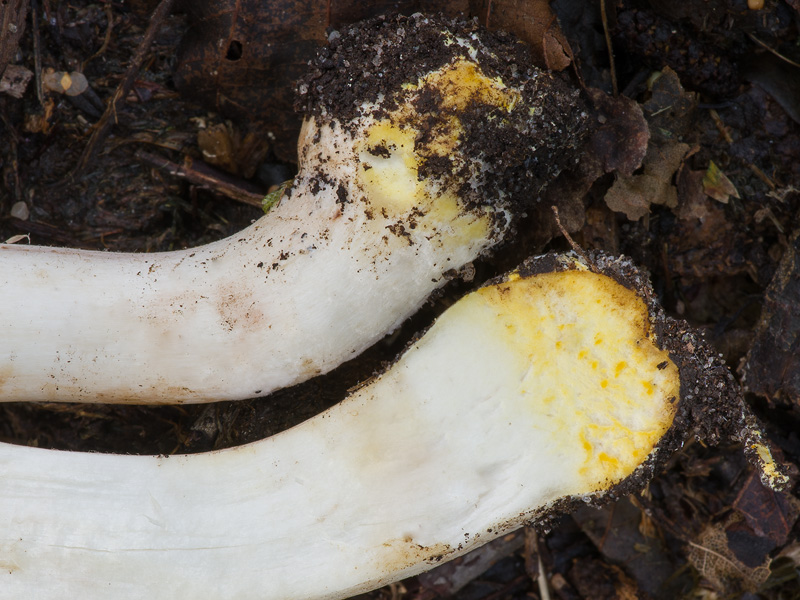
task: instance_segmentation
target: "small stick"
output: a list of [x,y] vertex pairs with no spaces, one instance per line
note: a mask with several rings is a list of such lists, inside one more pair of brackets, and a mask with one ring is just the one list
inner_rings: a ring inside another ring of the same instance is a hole
[[189,164],[181,165],[155,154],[140,150],[135,153],[136,158],[156,167],[167,171],[171,175],[183,178],[192,183],[219,193],[225,196],[244,203],[261,207],[266,193],[258,190],[256,186],[248,182],[239,180],[210,167],[204,162],[195,160]]
[[38,4],[38,0],[31,0],[31,26],[33,42],[34,58],[34,68],[37,99],[39,100],[40,106],[44,108],[45,104],[42,80],[41,42],[39,26],[39,21],[40,13]]
[[103,43],[100,49],[82,63],[81,70],[83,72],[89,62],[105,53],[110,43],[114,26],[114,22],[113,9],[111,3],[105,4],[105,12],[108,23],[105,34]]
[[607,17],[606,4],[606,0],[600,0],[601,17],[605,39],[609,56],[610,72],[612,84],[613,94],[615,97],[619,95],[618,87],[612,41],[611,39]]
[[564,227],[560,219],[558,208],[553,204],[551,208],[554,214],[557,226],[572,248],[585,262],[593,273],[599,273],[600,271],[594,262],[588,256],[584,251],[581,246],[576,243]]
[[141,69],[150,47],[161,24],[171,10],[174,0],[161,0],[153,14],[145,34],[134,55],[124,78],[120,83],[102,116],[98,121],[95,129],[80,158],[73,174],[76,175],[85,169],[95,155],[99,147],[107,136],[113,123],[111,117],[116,114],[118,103],[126,97],[131,89],[136,77]]

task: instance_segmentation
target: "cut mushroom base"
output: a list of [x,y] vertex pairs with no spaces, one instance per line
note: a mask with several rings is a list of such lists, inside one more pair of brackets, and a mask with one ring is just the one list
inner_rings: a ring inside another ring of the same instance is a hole
[[[247,599],[344,598],[423,571],[528,522],[540,522],[575,503],[610,498],[642,488],[658,464],[682,443],[691,420],[714,393],[715,406],[754,449],[751,453],[777,484],[782,480],[757,430],[742,428],[746,412],[736,391],[724,391],[727,372],[692,333],[674,329],[649,298],[647,286],[626,262],[597,258],[601,272],[594,272],[579,258],[571,255],[536,259],[457,302],[386,371],[325,412],[274,437],[240,447],[203,454],[166,457],[87,454],[0,445],[0,598],[171,598]],[[693,346],[690,354],[673,353],[684,344]]]
[[[408,81],[392,81],[367,56],[332,74],[327,60],[319,59],[333,96],[358,87],[367,97],[359,104],[350,102],[341,118],[333,105],[306,119],[299,145],[300,170],[289,193],[266,215],[241,233],[201,248],[155,254],[119,254],[35,247],[0,246],[0,401],[65,401],[127,403],[205,402],[256,397],[326,372],[363,351],[410,316],[453,273],[505,238],[525,200],[566,162],[580,135],[572,135],[585,120],[566,86],[545,73],[510,68],[517,55],[498,56],[470,26],[419,17],[398,17],[394,28],[409,28],[408,35],[392,40],[369,25],[339,37],[338,45],[373,43],[404,57],[405,65],[423,62]],[[555,115],[546,106],[557,89],[564,111]],[[424,34],[429,42],[423,49],[414,40]],[[369,86],[379,84],[381,92],[368,95]]]

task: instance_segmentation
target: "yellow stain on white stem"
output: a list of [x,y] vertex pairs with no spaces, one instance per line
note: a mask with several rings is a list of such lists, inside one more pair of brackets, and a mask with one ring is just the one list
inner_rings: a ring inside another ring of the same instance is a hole
[[[773,456],[768,446],[760,442],[750,444],[751,449],[755,450],[762,470],[762,481],[765,480],[768,485],[774,489],[779,488],[786,484],[790,480],[785,474],[781,473]],[[760,435],[760,431],[755,432]]]
[[[376,210],[393,217],[402,217],[413,209],[418,216],[416,226],[429,229],[443,222],[453,222],[452,243],[460,244],[487,236],[492,221],[488,214],[473,214],[465,212],[456,189],[432,178],[420,176],[420,168],[427,159],[448,159],[455,174],[466,162],[459,148],[464,129],[461,120],[463,111],[473,104],[493,106],[508,113],[522,97],[518,90],[508,88],[500,79],[487,77],[477,65],[462,58],[420,78],[417,84],[406,84],[407,100],[385,117],[376,121],[367,128],[365,137],[357,149],[360,164],[359,183]],[[435,103],[436,114],[426,113],[418,100],[424,90],[432,90],[438,99]],[[436,119],[431,130],[431,116]]]
[[679,377],[677,368],[666,351],[658,349],[652,341],[647,306],[640,296],[605,275],[582,271],[566,271],[527,278],[511,277],[508,282],[478,290],[453,307],[443,318],[457,318],[457,312],[466,311],[479,316],[510,351],[503,358],[519,362],[511,372],[524,374],[512,386],[534,415],[533,426],[547,435],[549,452],[572,457],[579,474],[580,492],[603,489],[629,475],[651,452],[672,423],[679,396]]

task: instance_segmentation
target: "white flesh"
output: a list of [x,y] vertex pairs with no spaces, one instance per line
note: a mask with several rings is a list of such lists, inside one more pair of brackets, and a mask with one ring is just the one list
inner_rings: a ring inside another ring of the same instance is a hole
[[672,422],[678,394],[678,368],[651,342],[646,305],[638,296],[607,277],[583,270],[522,279],[513,274],[506,283],[481,289],[456,303],[387,371],[326,412],[277,436],[249,445],[206,454],[165,457],[85,454],[0,445],[0,599],[61,600],[65,598],[175,600],[342,598],[421,572],[519,526],[559,498],[600,493],[632,472],[645,461]]
[[[166,253],[120,254],[52,248],[0,245],[0,401],[70,401],[124,403],[174,403],[240,399],[262,395],[328,371],[364,350],[411,315],[445,279],[444,273],[461,267],[502,238],[511,219],[498,192],[495,205],[467,210],[451,189],[417,178],[421,158],[416,155],[412,87],[409,98],[388,117],[377,120],[368,109],[352,123],[306,121],[299,145],[300,171],[290,196],[249,228],[227,239],[198,248]],[[462,89],[448,89],[457,104],[474,98],[510,107],[518,96],[462,60],[430,74],[419,83],[458,85],[464,72],[471,76]],[[457,168],[465,164],[452,118],[432,145],[449,156]],[[378,145],[390,151],[387,157],[369,151]],[[480,178],[481,161],[475,161],[473,175]]]

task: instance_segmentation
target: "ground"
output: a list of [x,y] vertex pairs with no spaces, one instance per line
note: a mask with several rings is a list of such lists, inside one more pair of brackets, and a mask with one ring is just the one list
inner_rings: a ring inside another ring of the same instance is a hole
[[[797,362],[798,292],[796,217],[800,198],[800,69],[798,0],[692,0],[682,3],[619,1],[559,0],[552,2],[473,2],[389,3],[407,10],[467,11],[489,27],[513,29],[534,46],[539,64],[557,69],[579,86],[601,125],[587,144],[582,164],[560,176],[520,227],[517,241],[475,264],[471,281],[456,281],[395,335],[332,374],[258,401],[158,408],[8,403],[0,407],[1,440],[53,448],[128,453],[187,453],[231,446],[263,438],[316,414],[380,368],[452,298],[536,252],[569,247],[550,216],[549,204],[558,204],[564,226],[581,247],[626,254],[648,269],[665,310],[703,331],[748,391],[747,397],[781,456],[790,466],[800,462],[800,366]],[[0,37],[0,57],[35,76],[16,96],[0,92],[0,240],[86,248],[142,252],[194,246],[235,233],[260,215],[260,208],[237,200],[256,198],[292,176],[297,117],[291,111],[291,82],[325,34],[325,26],[368,15],[340,4],[305,13],[290,3],[243,3],[239,14],[219,3],[210,17],[204,2],[154,18],[155,2],[17,2],[20,37]],[[712,447],[690,441],[643,493],[599,508],[587,507],[559,520],[550,531],[522,530],[435,572],[368,595],[372,598],[432,599],[453,593],[459,599],[542,598],[541,583],[553,598],[800,598],[799,499],[791,487],[781,494],[764,489],[736,446]],[[93,139],[105,107],[122,83],[151,22],[154,35],[104,134]],[[75,97],[60,93],[52,82],[38,95],[35,77],[82,72],[92,89]],[[276,121],[241,118],[247,113],[277,115]],[[185,177],[174,177],[175,165],[183,166]],[[251,79],[266,64],[270,74]],[[264,130],[279,132],[267,144]],[[260,34],[282,44],[262,44]]]

